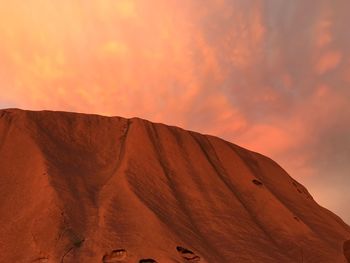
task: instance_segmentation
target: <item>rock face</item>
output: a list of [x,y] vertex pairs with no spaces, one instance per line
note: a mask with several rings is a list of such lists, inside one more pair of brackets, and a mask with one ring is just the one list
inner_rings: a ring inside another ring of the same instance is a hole
[[350,263],[350,240],[348,240],[344,242],[344,246],[343,246],[345,258],[348,260],[346,261]]
[[303,186],[294,180],[279,166],[269,158],[247,150],[218,138],[150,122],[136,118],[130,119],[58,112],[36,112],[16,110],[1,110],[0,118],[0,262],[96,263],[101,262],[205,262],[212,263],[253,262],[326,263],[349,262],[349,251],[350,229],[340,218],[317,204]]

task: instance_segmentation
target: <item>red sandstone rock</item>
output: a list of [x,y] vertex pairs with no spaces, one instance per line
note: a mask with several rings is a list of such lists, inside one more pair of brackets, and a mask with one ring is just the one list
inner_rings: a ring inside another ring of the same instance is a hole
[[15,110],[1,110],[0,118],[0,262],[96,263],[101,262],[200,262],[221,263],[244,262],[335,263],[346,262],[345,255],[349,258],[349,246],[343,241],[350,240],[350,228],[338,217],[316,203],[305,188],[294,180],[271,159],[218,138],[160,124],[156,124],[137,118],[130,119],[48,111],[38,112]]

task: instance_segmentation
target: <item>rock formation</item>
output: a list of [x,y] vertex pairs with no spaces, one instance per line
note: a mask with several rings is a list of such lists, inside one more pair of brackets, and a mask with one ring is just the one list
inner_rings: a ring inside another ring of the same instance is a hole
[[306,189],[292,178],[277,164],[269,158],[218,138],[136,118],[131,119],[49,111],[35,112],[12,109],[0,110],[0,262],[96,263],[101,262],[156,262],[161,263],[174,262],[243,263],[247,262],[290,263],[339,263],[350,262],[350,228],[338,217],[316,203]]

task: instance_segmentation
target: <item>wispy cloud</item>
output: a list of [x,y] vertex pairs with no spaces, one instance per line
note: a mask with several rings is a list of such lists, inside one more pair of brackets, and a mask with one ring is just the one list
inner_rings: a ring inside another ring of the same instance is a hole
[[[350,108],[348,101],[350,97],[350,35],[348,30],[350,2],[346,0],[321,0],[316,2],[267,0],[215,0],[197,1],[153,0],[151,6],[147,0],[55,1],[0,1],[0,105],[12,104],[23,108],[44,109],[55,109],[125,116],[137,116],[217,135],[270,156],[282,164],[293,176],[306,183],[317,199],[340,214],[350,222],[350,214],[343,200],[350,198],[346,190],[341,185],[349,184],[350,128],[349,122]],[[340,191],[342,195],[329,190],[329,186]]]

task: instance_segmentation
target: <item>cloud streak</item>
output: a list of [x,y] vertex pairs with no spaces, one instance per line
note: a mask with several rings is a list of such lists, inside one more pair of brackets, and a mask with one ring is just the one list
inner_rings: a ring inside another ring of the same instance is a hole
[[251,149],[267,154],[282,164],[290,174],[305,183],[319,201],[350,222],[350,215],[346,206],[350,197],[342,185],[349,185],[350,127],[349,121],[350,109],[347,100],[350,96],[350,36],[346,27],[350,22],[346,9],[350,11],[350,2],[345,0],[321,0],[317,2],[267,0],[153,1],[151,6],[147,0],[55,1],[0,1],[0,105],[11,105],[23,108],[64,110],[96,113],[129,117],[136,116],[217,135]]

